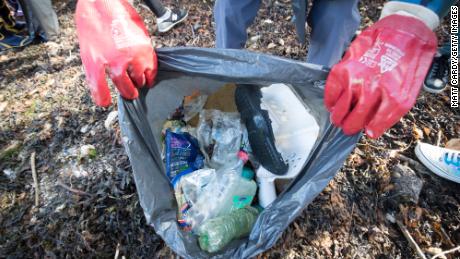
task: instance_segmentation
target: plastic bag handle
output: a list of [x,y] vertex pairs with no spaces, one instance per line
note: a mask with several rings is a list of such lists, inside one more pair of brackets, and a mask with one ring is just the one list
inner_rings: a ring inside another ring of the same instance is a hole
[[164,169],[164,165],[162,161],[161,162],[161,157],[160,153],[156,150],[157,145],[156,140],[152,132],[153,132],[148,122],[147,117],[143,108],[143,106],[139,98],[133,100],[129,100],[122,98],[123,100],[122,102],[125,108],[128,112],[127,114],[131,117],[135,127],[139,132],[143,139],[146,144],[148,150],[151,155],[154,159],[154,161],[158,167]]

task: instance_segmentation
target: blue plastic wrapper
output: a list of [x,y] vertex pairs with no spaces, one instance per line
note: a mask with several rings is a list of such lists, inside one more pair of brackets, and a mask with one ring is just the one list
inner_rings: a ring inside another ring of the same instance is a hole
[[166,173],[171,182],[173,186],[177,183],[180,178],[185,175],[201,168],[204,166],[204,157],[200,154],[199,147],[197,140],[192,137],[189,133],[175,133],[167,129],[165,138],[166,152]]

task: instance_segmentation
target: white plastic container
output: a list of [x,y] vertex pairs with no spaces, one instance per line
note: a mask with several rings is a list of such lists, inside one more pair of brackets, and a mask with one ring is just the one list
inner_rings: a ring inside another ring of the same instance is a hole
[[275,144],[284,159],[289,165],[288,172],[284,175],[276,175],[271,173],[262,166],[257,169],[257,181],[259,185],[259,203],[264,208],[268,206],[275,200],[277,196],[274,183],[275,179],[292,179],[296,177],[307,161],[307,159],[316,141],[319,134],[319,126],[307,107],[303,104],[298,96],[292,91],[290,87],[284,84],[274,84],[267,87],[261,88],[262,94],[261,108],[268,111],[271,122],[275,139]]

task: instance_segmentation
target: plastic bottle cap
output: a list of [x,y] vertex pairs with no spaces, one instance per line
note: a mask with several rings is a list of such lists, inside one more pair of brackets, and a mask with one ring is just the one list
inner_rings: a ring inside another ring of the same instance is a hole
[[249,155],[246,152],[242,151],[239,151],[237,155],[239,159],[243,161],[244,165],[249,159]]
[[244,167],[242,173],[242,177],[247,178],[245,179],[251,180],[253,179],[255,174],[254,174],[253,170],[247,167]]

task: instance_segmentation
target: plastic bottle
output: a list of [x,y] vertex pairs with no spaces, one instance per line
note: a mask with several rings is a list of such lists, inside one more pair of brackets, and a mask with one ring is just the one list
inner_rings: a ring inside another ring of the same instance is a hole
[[219,251],[233,240],[249,235],[256,220],[259,212],[256,208],[248,206],[248,207],[236,210],[226,215],[206,221],[200,228],[199,233],[199,244],[202,250],[212,253]]
[[257,185],[252,179],[254,178],[254,172],[248,168],[244,168],[242,173],[232,170],[226,172],[221,174],[218,172],[216,176],[209,182],[203,190],[193,206],[188,210],[184,218],[194,231],[205,221],[213,218],[227,214],[234,210],[246,207],[250,205],[256,193]]

